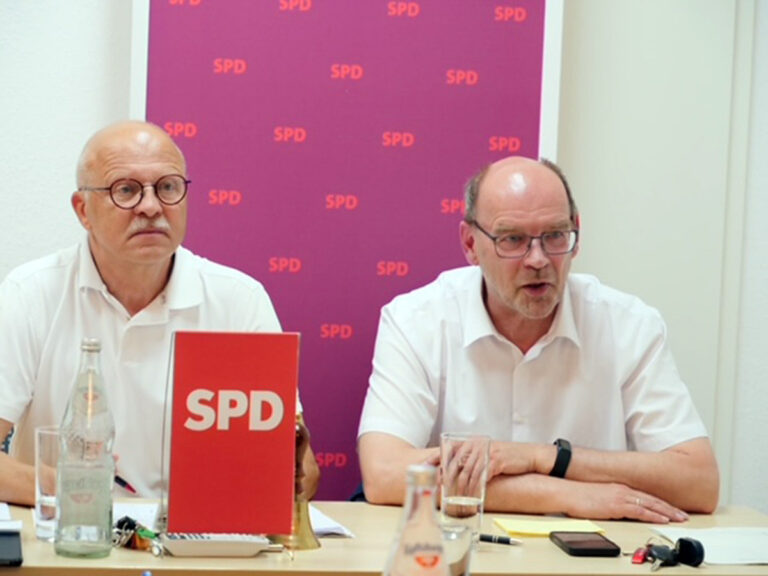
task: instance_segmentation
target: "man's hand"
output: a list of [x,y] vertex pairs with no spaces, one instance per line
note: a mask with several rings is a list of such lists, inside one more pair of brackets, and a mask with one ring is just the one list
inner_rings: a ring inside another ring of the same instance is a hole
[[303,458],[301,469],[302,473],[301,484],[301,493],[308,501],[315,497],[318,487],[321,473],[311,446],[308,446]]
[[661,499],[619,483],[592,483],[561,480],[567,484],[568,501],[572,504],[564,510],[566,514],[573,517],[593,519],[632,519],[644,522],[664,524],[670,522],[681,522],[688,519],[688,514]]
[[449,490],[449,495],[480,495],[487,479],[485,468],[486,464],[487,436],[480,439],[443,440],[441,455],[441,469],[444,475],[440,480]]
[[542,451],[548,447],[534,444],[494,441],[491,443],[488,473],[489,481],[497,475],[518,475],[537,472],[537,461],[542,458]]

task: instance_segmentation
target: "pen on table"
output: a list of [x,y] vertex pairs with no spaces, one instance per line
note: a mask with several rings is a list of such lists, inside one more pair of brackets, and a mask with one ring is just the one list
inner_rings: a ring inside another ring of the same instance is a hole
[[116,474],[114,477],[114,480],[117,485],[120,486],[129,492],[133,494],[137,494],[136,490],[133,486],[120,476]]
[[516,545],[523,544],[521,540],[504,536],[495,535],[491,534],[480,534],[479,539],[481,542],[485,542],[508,545]]

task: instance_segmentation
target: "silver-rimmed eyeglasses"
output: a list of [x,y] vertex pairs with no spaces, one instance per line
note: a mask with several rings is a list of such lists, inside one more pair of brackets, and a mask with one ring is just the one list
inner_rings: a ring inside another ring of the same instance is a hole
[[496,253],[500,258],[516,259],[523,258],[529,253],[534,240],[539,240],[542,250],[550,256],[566,254],[572,252],[576,245],[578,237],[578,230],[563,230],[547,232],[537,236],[533,236],[517,233],[510,233],[494,236],[484,229],[475,221],[468,222],[493,241]]
[[159,202],[169,206],[178,204],[186,197],[188,185],[191,181],[178,174],[171,174],[160,177],[154,184],[144,184],[134,179],[119,179],[107,187],[82,187],[77,190],[86,191],[108,191],[111,199],[118,208],[129,210],[134,208],[140,204],[144,195],[144,190],[148,187],[152,187]]

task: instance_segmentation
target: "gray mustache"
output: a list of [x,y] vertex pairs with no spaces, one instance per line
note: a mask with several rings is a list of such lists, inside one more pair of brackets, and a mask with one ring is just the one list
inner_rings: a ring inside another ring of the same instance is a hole
[[133,234],[147,230],[153,230],[168,231],[170,230],[170,226],[167,220],[162,216],[151,220],[145,217],[138,217],[131,222],[129,229],[129,234]]

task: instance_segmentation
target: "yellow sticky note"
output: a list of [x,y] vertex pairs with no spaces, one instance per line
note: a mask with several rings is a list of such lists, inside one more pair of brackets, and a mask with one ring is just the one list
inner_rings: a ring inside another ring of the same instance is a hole
[[557,531],[586,532],[605,532],[602,528],[593,522],[588,520],[547,518],[538,520],[518,519],[507,519],[495,518],[494,521],[497,526],[506,532],[511,535],[542,536],[548,536],[550,532]]

